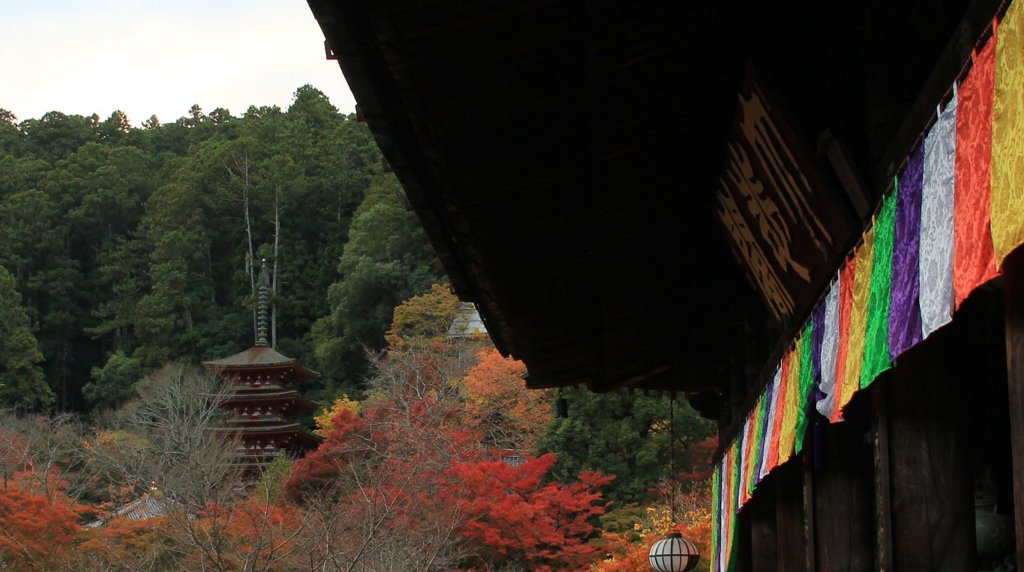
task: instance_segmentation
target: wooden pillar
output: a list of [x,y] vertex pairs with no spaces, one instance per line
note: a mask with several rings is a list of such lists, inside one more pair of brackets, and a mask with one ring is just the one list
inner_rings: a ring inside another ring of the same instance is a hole
[[1005,331],[1007,372],[1014,493],[1017,563],[1024,563],[1024,249],[1018,249],[1005,260],[1003,267],[1004,278]]
[[775,506],[778,572],[807,572],[806,553],[806,545],[804,533],[802,467],[794,461],[776,470],[772,477],[775,496]]
[[873,496],[871,492],[872,467],[865,437],[868,430],[865,412],[861,412],[858,419],[847,410],[847,422],[826,428],[822,431],[823,441],[824,466],[813,473],[814,499],[813,511],[815,570],[826,572],[869,572],[873,570],[874,548]]
[[761,485],[751,501],[749,506],[751,526],[751,571],[756,572],[779,572],[778,557],[777,530],[775,500],[772,488],[767,482]]
[[953,324],[936,332],[924,343],[901,357],[890,378],[888,388],[889,413],[888,426],[890,455],[893,561],[895,570],[919,570],[959,572],[976,569],[972,462],[970,448],[970,385],[965,378],[962,331]]
[[892,545],[892,537],[891,494],[890,485],[891,479],[889,449],[887,384],[885,380],[879,380],[872,391],[872,439],[874,463],[874,478],[876,539],[876,562],[879,572],[893,572]]
[[816,535],[814,502],[815,496],[815,482],[813,470],[806,453],[801,457],[799,465],[802,475],[802,491],[801,506],[803,518],[802,523],[802,533],[804,545],[804,565],[806,570],[811,571],[816,570]]
[[752,547],[751,520],[749,508],[744,508],[736,517],[735,550],[733,558],[736,564],[735,568],[735,572],[752,572]]

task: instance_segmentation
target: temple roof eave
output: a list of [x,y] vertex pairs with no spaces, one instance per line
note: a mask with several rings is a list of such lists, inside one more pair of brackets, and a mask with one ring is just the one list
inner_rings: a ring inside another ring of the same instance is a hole
[[253,370],[280,369],[289,367],[293,368],[299,377],[310,379],[319,377],[319,373],[304,367],[294,358],[287,357],[268,346],[254,346],[242,351],[224,358],[202,362],[203,366],[209,369],[220,370]]

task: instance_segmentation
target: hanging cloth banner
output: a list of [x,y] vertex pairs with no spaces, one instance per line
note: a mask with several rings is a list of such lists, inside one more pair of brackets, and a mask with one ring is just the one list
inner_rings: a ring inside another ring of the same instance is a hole
[[821,372],[819,388],[824,396],[816,402],[816,409],[824,417],[831,419],[835,408],[836,367],[838,347],[840,340],[839,316],[840,286],[840,278],[838,274],[830,284],[829,290],[823,302],[824,309],[822,341],[820,354]]
[[875,235],[867,312],[867,319],[864,356],[859,389],[864,389],[874,381],[877,376],[891,367],[889,344],[889,321],[891,286],[891,273],[893,256],[896,192],[884,198],[875,226]]
[[778,464],[781,465],[790,459],[793,453],[795,440],[795,429],[798,410],[798,402],[800,371],[799,353],[796,349],[800,344],[799,338],[793,347],[789,348],[786,355],[784,368],[786,373],[782,420],[781,424],[778,455]]
[[852,304],[849,329],[849,338],[842,387],[837,405],[837,409],[844,409],[861,386],[861,374],[863,366],[868,302],[870,290],[874,250],[875,225],[864,236],[863,243],[857,251],[852,296]]
[[841,404],[843,404],[844,380],[846,378],[847,358],[849,351],[850,330],[853,305],[853,296],[856,268],[857,256],[853,255],[846,260],[844,267],[840,270],[839,307],[839,341],[836,353],[836,370],[835,389],[830,420],[834,422],[841,421]]
[[811,413],[809,405],[814,384],[814,377],[812,352],[814,335],[813,326],[813,320],[806,325],[796,349],[799,353],[800,367],[797,401],[796,426],[794,433],[794,452],[798,454],[802,451],[804,437]]
[[[821,356],[824,338],[825,305],[823,300],[815,310],[813,315],[811,356],[812,362],[812,371],[813,385],[815,389],[810,392],[809,399],[809,405],[813,405],[819,396],[818,389],[820,386],[822,369]],[[813,408],[809,415],[813,415]]]
[[925,140],[925,163],[921,212],[920,261],[920,299],[923,334],[925,338],[952,319],[954,299],[953,294],[953,216],[957,98],[955,90],[953,97],[941,113]]
[[990,224],[991,220],[990,201],[992,178],[993,130],[992,119],[996,42],[991,39],[974,58],[973,68],[959,88],[959,109],[956,121],[956,158],[954,200],[954,289],[957,308],[975,288],[997,276],[996,263]]
[[768,470],[770,471],[780,464],[780,458],[779,454],[782,429],[782,424],[784,417],[785,397],[788,381],[787,362],[783,361],[779,366],[777,370],[775,383],[776,387],[774,399],[776,404],[773,413],[771,437],[768,444],[769,457],[768,462]]
[[713,570],[720,570],[722,559],[722,530],[724,507],[722,504],[722,478],[724,473],[720,461],[712,475],[711,487],[712,493],[711,538],[710,542],[711,558],[711,566]]
[[889,329],[890,358],[894,360],[922,340],[921,313],[919,304],[920,276],[919,255],[921,199],[923,182],[924,146],[919,146],[911,156],[897,186],[897,194],[894,230],[894,243],[891,276],[891,287]]
[[735,570],[735,557],[736,515],[742,506],[739,502],[739,474],[741,458],[738,443],[732,455],[729,471],[732,473],[729,483],[729,496],[730,496],[728,517],[729,521],[725,526],[727,542],[725,570],[728,572]]
[[[771,451],[773,442],[777,444],[778,440],[775,432],[777,428],[774,422],[777,417],[777,412],[781,369],[777,368],[772,380],[769,384],[767,390],[767,405],[764,427],[765,433],[762,440],[760,453],[761,461],[758,471],[758,483],[774,468]],[[777,453],[774,458],[777,460]]]
[[747,499],[753,495],[754,489],[759,480],[759,466],[761,462],[761,452],[763,449],[763,445],[765,418],[767,394],[762,393],[753,411],[751,419],[751,461],[747,477]]
[[991,229],[995,253],[1000,266],[1009,253],[1024,242],[1024,144],[1024,110],[1021,103],[1024,99],[1024,9],[1021,2],[1014,2],[1008,8],[998,28],[998,41],[994,42],[996,55],[992,139]]
[[749,480],[751,472],[751,467],[754,463],[753,457],[755,456],[754,442],[753,414],[745,420],[743,435],[741,443],[741,453],[742,461],[740,467],[738,494],[738,507],[744,506],[751,496],[751,489],[749,485]]

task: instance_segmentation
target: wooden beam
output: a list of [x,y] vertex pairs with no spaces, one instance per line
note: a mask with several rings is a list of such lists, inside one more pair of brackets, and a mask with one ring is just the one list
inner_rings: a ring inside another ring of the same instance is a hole
[[1019,249],[1006,259],[1003,266],[1007,376],[1008,389],[1014,493],[1017,562],[1024,562],[1024,250]]

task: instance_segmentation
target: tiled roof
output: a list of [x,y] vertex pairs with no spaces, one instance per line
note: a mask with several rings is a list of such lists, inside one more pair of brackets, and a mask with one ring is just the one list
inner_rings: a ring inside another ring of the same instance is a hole
[[91,522],[85,526],[92,527],[96,527],[101,526],[116,518],[123,518],[134,521],[142,521],[152,518],[166,515],[168,511],[167,509],[168,501],[162,498],[154,497],[151,493],[147,492],[139,498],[115,510],[109,517]]
[[455,318],[451,326],[448,331],[448,336],[457,337],[469,336],[475,334],[486,334],[487,330],[474,304],[470,302],[461,302],[457,310]]
[[255,346],[225,358],[202,362],[205,367],[218,369],[231,368],[260,368],[290,366],[294,366],[297,376],[305,378],[312,378],[320,376],[317,372],[307,369],[294,358],[287,357],[269,346]]

